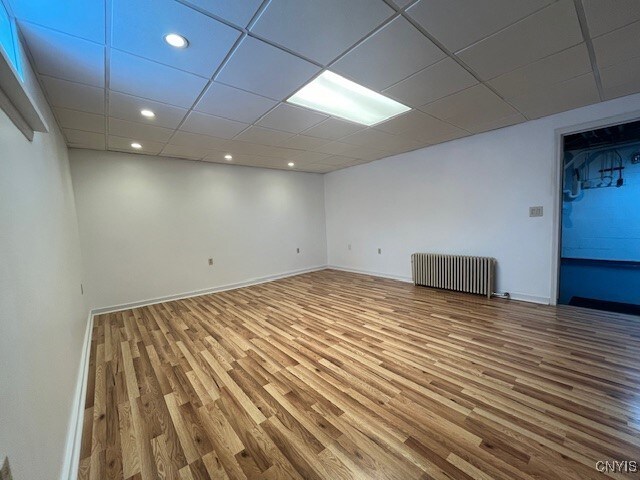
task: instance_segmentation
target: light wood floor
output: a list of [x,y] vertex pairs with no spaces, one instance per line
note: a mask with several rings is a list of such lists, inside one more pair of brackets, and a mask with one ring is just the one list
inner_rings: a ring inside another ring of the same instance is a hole
[[79,478],[192,479],[219,478],[309,479],[524,478],[604,478],[594,467],[598,460],[640,460],[640,318],[567,307],[554,308],[420,288],[406,283],[334,271],[321,271],[247,288],[97,316],[94,324]]

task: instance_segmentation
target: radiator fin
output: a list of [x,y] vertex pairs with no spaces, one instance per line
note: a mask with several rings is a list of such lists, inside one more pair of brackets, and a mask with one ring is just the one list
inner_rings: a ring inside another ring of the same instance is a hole
[[484,295],[490,298],[494,290],[496,259],[489,257],[484,257],[420,253],[414,253],[412,257],[412,272],[414,284],[418,285],[445,289]]

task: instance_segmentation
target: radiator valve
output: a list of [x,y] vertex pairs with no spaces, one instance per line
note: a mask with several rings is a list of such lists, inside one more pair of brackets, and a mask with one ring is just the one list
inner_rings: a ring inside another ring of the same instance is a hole
[[495,297],[507,299],[510,299],[510,294],[511,293],[507,292],[502,293],[494,292],[493,291],[492,296]]

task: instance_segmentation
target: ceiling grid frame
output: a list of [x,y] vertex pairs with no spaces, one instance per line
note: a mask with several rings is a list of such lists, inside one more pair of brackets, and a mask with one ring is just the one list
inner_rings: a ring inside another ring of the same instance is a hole
[[[575,47],[584,44],[588,51],[591,70],[597,91],[598,100],[603,101],[605,96],[595,51],[589,31],[590,12],[585,12],[585,6],[583,0],[557,0],[543,5],[516,19],[472,43],[457,51],[450,50],[435,36],[421,26],[419,22],[410,15],[409,10],[418,4],[429,0],[415,0],[407,2],[404,6],[398,6],[391,0],[379,0],[390,10],[385,19],[352,44],[342,50],[338,55],[325,63],[292,50],[286,46],[272,40],[263,34],[258,34],[252,30],[272,3],[279,0],[263,0],[245,26],[201,8],[187,0],[173,0],[174,2],[234,29],[241,33],[220,64],[208,79],[200,76],[205,82],[203,88],[195,97],[190,107],[178,107],[184,110],[184,114],[179,122],[172,127],[172,131],[167,139],[158,144],[161,152],[150,154],[159,155],[170,145],[177,133],[187,131],[181,129],[191,114],[195,112],[202,112],[196,108],[204,95],[214,83],[223,85],[255,95],[257,93],[217,79],[228,64],[244,40],[249,37],[314,66],[319,70],[307,80],[306,84],[333,66],[339,61],[355,50],[400,17],[414,28],[444,54],[443,59],[451,59],[459,67],[471,76],[477,83],[472,86],[444,95],[438,96],[434,102],[456,96],[465,91],[480,85],[491,93],[497,100],[510,108],[515,114],[503,116],[514,123],[519,123],[539,116],[527,114],[526,106],[523,108],[501,93],[499,89],[489,83],[498,77],[483,78],[478,72],[457,55],[464,50],[506,30],[513,25],[537,14],[544,10],[562,2],[573,4],[582,35],[581,42],[561,48],[520,66],[500,74],[499,76],[532,66],[561,53],[567,52]],[[329,155],[325,158],[332,158],[336,155],[327,152],[334,151],[346,151],[346,146],[341,150],[338,145],[351,145],[354,149],[361,148],[361,153],[355,152],[356,157],[367,157],[368,159],[361,158],[359,163],[363,163],[380,158],[446,141],[447,134],[441,138],[425,141],[412,140],[419,135],[391,129],[385,129],[387,121],[391,122],[395,117],[379,124],[368,127],[345,136],[328,140],[327,146],[323,146],[323,138],[313,137],[313,130],[323,123],[337,117],[330,117],[326,120],[295,133],[271,147],[264,143],[264,158],[275,160],[280,159],[283,166],[264,165],[270,168],[279,168],[286,169],[287,160],[291,155],[314,158],[324,155]],[[111,52],[118,49],[112,48],[113,22],[112,16],[114,0],[105,0],[105,36],[103,48],[104,52],[104,136],[105,149],[112,149],[109,145],[112,131],[110,127],[110,119],[119,117],[112,117],[110,97],[112,69],[111,62]],[[438,114],[434,116],[421,109],[429,104],[421,105],[410,104],[411,112],[430,118],[442,126],[448,126],[461,133],[450,137],[456,138],[477,133],[495,128],[500,128],[511,124],[500,125],[499,119],[488,121],[486,127],[482,125],[478,126],[472,125],[468,128],[456,118],[442,117]],[[375,155],[370,152],[364,154],[364,147],[358,147],[358,141],[354,139],[353,143],[349,143],[349,137],[353,135],[360,138],[365,130],[372,130],[380,132],[381,138],[387,138],[383,135],[392,135],[397,141],[392,142],[393,146],[384,145],[384,150],[379,150],[380,156]],[[231,144],[240,142],[249,143],[237,138],[250,129],[258,127],[263,128],[260,123],[281,105],[286,104],[286,99],[296,92],[292,90],[285,98],[278,101],[270,108],[256,118],[244,128],[230,138],[226,137],[220,138],[199,133],[199,135],[219,140],[222,149],[225,143]],[[436,65],[440,60],[411,73],[399,80],[376,91],[387,90],[424,71]],[[50,25],[27,19],[23,21],[81,40],[92,41],[65,31],[54,28]],[[304,171],[306,166],[311,171],[327,171],[338,169],[333,165],[327,165],[324,169],[321,161],[317,163],[301,164],[299,169]],[[127,52],[126,53],[169,68],[176,69],[180,72],[186,71],[174,65],[159,62],[143,56]],[[53,108],[55,118],[64,134],[67,142],[71,144],[69,136],[58,113]],[[64,109],[67,120],[74,111],[79,115],[84,111],[63,105],[56,107]],[[31,53],[27,43],[27,56],[38,74],[37,60]],[[143,121],[127,117],[125,121],[134,122],[140,125],[149,125]],[[337,155],[346,161],[353,160],[347,153]],[[43,90],[50,104],[54,104],[45,86]],[[141,133],[153,138],[157,132],[146,132]],[[208,154],[198,160],[213,161]],[[119,95],[131,95],[133,93],[119,90]],[[173,104],[160,101],[164,105],[176,109]],[[346,75],[348,79],[359,83],[357,78]],[[574,76],[560,82],[568,82],[579,77]],[[79,130],[76,132],[90,134],[90,130]],[[261,145],[252,143],[246,147],[253,146],[257,148]],[[629,21],[629,26],[640,19]],[[9,11],[16,13],[10,4]],[[160,100],[147,99],[152,103]],[[140,96],[135,96],[139,100],[145,100]],[[279,134],[280,130],[273,130],[275,134]],[[118,150],[129,151],[131,150],[116,148]],[[70,81],[62,78],[63,83]],[[41,82],[40,73],[37,80]],[[183,157],[193,160],[197,158]],[[426,121],[425,126],[431,125]],[[521,118],[515,117],[517,113]],[[152,140],[146,140],[151,144]]]

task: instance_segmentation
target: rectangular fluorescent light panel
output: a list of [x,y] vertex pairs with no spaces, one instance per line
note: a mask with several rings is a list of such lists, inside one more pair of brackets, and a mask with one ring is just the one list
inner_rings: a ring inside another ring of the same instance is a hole
[[392,117],[411,110],[411,108],[393,100],[330,71],[325,71],[289,98],[287,102],[315,110],[361,124],[369,126],[379,123]]

